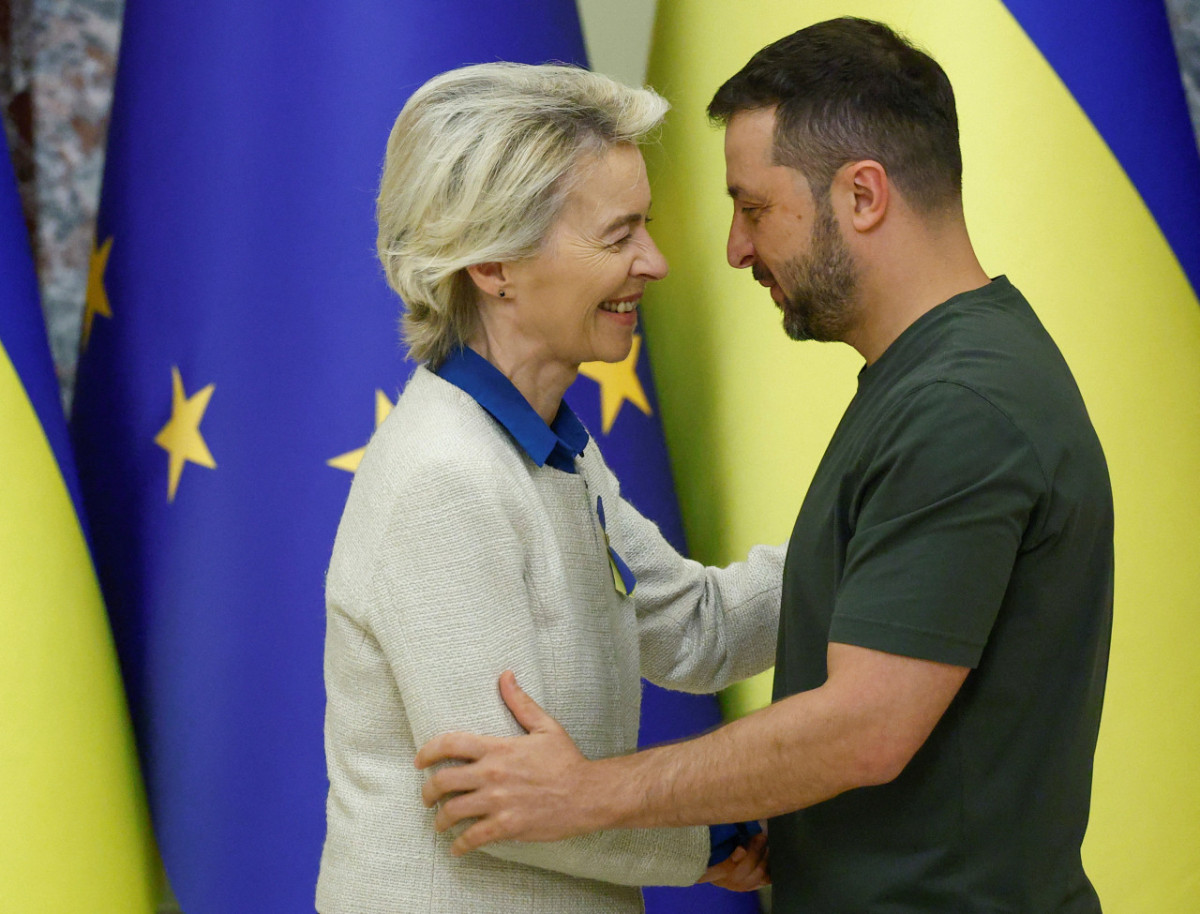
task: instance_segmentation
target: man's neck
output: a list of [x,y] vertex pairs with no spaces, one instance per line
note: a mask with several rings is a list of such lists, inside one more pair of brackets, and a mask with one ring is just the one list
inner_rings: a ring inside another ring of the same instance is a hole
[[861,319],[844,340],[858,351],[869,365],[875,362],[902,333],[924,314],[956,295],[980,288],[990,281],[974,252],[964,228],[958,228],[912,236],[906,244],[886,250],[883,256],[876,256],[860,274]]

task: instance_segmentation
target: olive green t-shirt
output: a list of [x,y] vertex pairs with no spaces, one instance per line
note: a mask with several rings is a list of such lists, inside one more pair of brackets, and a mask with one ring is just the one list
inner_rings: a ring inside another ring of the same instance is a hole
[[860,375],[858,388],[820,464],[796,522],[785,567],[774,698],[818,688],[825,680],[829,641],[973,668],[960,692],[923,747],[897,779],[887,785],[858,789],[770,822],[775,914],[1098,912],[1101,908],[1080,861],[1110,639],[1113,562],[1112,499],[1105,459],[1076,384],[1062,356],[1020,293],[1002,276],[983,288],[954,297],[921,317]]

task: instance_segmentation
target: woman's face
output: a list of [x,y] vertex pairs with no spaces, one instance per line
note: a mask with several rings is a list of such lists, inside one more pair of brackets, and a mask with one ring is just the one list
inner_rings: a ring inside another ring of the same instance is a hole
[[542,359],[575,369],[585,361],[619,362],[629,354],[637,321],[637,308],[646,283],[666,276],[668,265],[646,229],[651,198],[643,158],[635,145],[621,144],[586,162],[543,248],[533,259],[508,264],[509,292],[515,312],[513,326]]

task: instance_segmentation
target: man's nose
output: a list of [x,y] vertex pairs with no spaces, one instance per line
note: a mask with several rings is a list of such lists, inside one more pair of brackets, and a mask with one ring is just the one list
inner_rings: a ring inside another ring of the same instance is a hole
[[727,243],[727,259],[730,265],[739,269],[747,268],[754,263],[754,248],[746,231],[739,218],[735,215],[731,223]]

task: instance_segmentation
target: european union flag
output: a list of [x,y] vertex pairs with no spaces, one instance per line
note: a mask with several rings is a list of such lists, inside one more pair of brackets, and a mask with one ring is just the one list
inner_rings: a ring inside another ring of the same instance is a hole
[[325,772],[322,737],[323,576],[353,470],[372,429],[386,415],[410,370],[397,341],[397,304],[374,259],[374,197],[388,129],[410,92],[439,71],[486,60],[585,62],[575,5],[569,0],[347,0],[335,4],[289,0],[216,0],[201,9],[182,3],[132,3],[127,6],[73,419],[85,500],[140,742],[154,821],[169,879],[187,914],[311,910],[324,829]]

